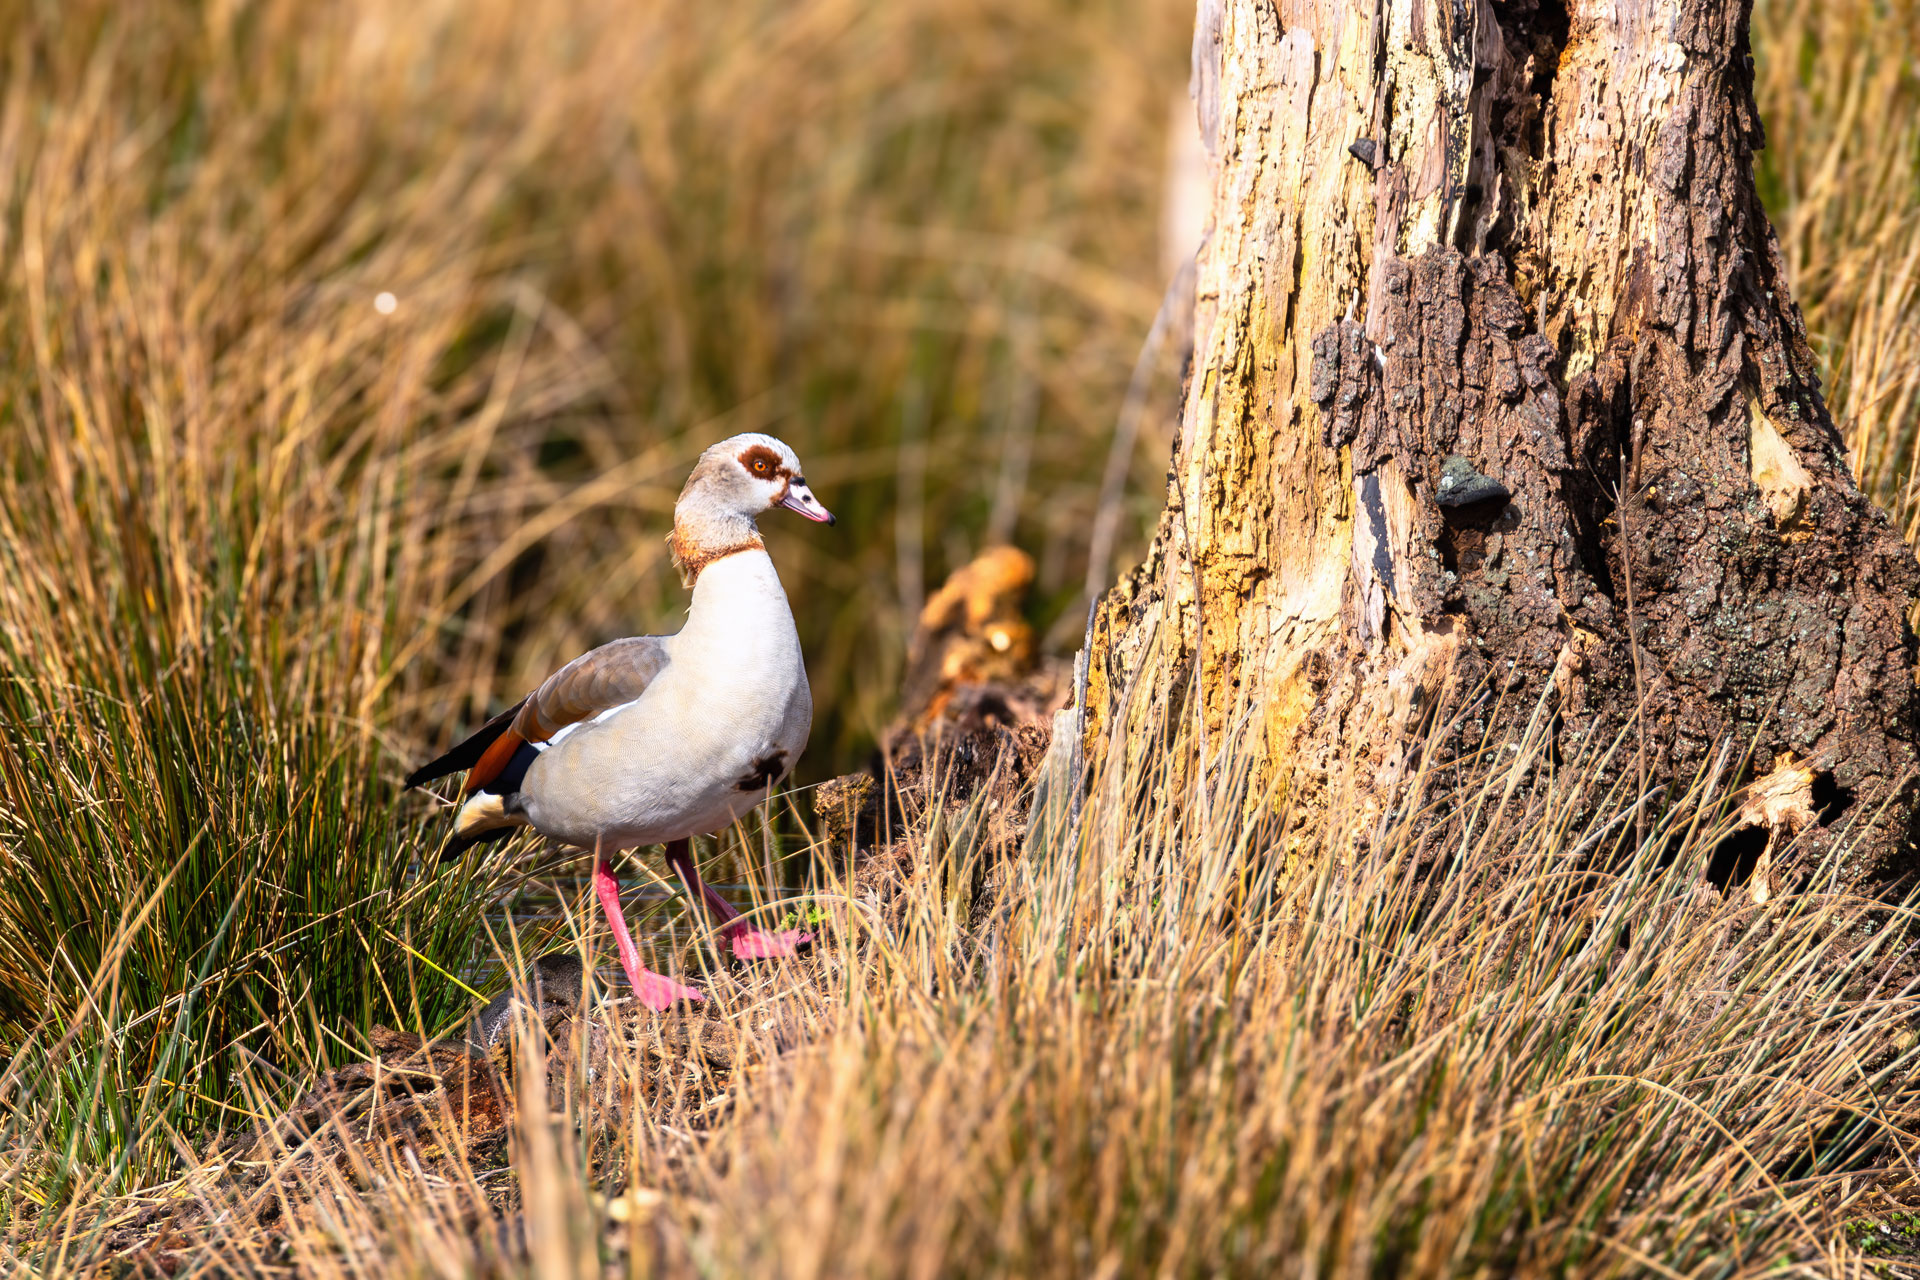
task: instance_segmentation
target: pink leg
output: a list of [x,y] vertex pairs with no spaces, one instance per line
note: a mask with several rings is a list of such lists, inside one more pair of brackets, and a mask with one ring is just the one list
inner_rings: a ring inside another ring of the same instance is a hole
[[616,940],[620,961],[633,991],[642,1004],[655,1011],[663,1011],[680,999],[700,1001],[705,997],[699,991],[647,970],[640,963],[637,949],[625,923],[619,901],[619,886],[605,858],[597,847],[593,877],[595,891]]
[[689,840],[670,841],[666,846],[667,859],[691,895],[704,902],[715,917],[736,958],[745,960],[790,955],[812,940],[811,932],[802,930],[769,931],[752,925],[721,895],[701,879],[694,861]]

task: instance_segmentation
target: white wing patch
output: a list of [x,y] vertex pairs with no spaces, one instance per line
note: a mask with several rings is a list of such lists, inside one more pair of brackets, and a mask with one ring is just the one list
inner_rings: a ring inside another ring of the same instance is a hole
[[636,705],[641,699],[636,698],[600,711],[589,719],[570,723],[562,727],[546,740],[532,744],[537,751],[543,752],[562,741],[570,734],[583,725],[603,723],[624,711]]

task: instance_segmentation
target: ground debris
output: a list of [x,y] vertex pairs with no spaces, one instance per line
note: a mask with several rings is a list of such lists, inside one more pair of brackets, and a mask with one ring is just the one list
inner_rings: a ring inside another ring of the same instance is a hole
[[1036,656],[1032,632],[1019,609],[1034,575],[1032,559],[1014,547],[991,547],[959,569],[928,599],[908,647],[908,667],[900,713],[884,734],[867,770],[827,781],[815,791],[814,808],[831,846],[853,854],[856,879],[873,885],[896,878],[903,860],[911,863],[914,849],[901,841],[906,832],[927,829],[935,809],[954,817],[971,807],[987,816],[984,838],[1001,850],[1014,847],[1025,837],[1030,788],[1051,743],[1053,716],[1072,696],[1070,663]]
[[128,1278],[202,1274],[211,1257],[247,1258],[247,1274],[294,1273],[292,1242],[319,1232],[334,1199],[351,1196],[373,1206],[392,1199],[400,1182],[436,1183],[465,1190],[472,1230],[495,1230],[504,1256],[517,1256],[524,1244],[517,1181],[510,1175],[524,1107],[538,1098],[546,1114],[590,1131],[615,1133],[636,1102],[658,1120],[689,1132],[710,1128],[727,1115],[730,1088],[740,1070],[803,1043],[820,1029],[809,997],[816,960],[787,966],[782,980],[766,968],[716,971],[702,979],[711,998],[703,1005],[653,1013],[624,998],[624,986],[585,981],[577,955],[538,959],[515,987],[487,1006],[468,1026],[468,1038],[433,1039],[376,1025],[369,1033],[367,1057],[327,1070],[291,1105],[248,1132],[226,1136],[205,1153],[190,1186],[175,1187],[166,1198],[130,1202],[107,1233],[99,1277]]

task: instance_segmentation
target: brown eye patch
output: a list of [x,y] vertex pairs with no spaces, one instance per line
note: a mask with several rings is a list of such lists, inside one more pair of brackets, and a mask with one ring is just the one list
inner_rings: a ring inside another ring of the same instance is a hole
[[770,479],[786,475],[786,470],[778,454],[771,447],[755,444],[741,453],[738,460],[747,471],[756,478]]

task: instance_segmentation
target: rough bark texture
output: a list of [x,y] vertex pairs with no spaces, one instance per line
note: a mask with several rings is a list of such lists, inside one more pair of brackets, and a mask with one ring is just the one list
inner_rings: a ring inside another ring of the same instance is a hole
[[1198,256],[1194,359],[1163,519],[1146,561],[1107,597],[1097,622],[1089,692],[1090,753],[1192,692],[1208,735],[1251,720],[1257,750],[1300,794],[1340,763],[1391,777],[1420,712],[1443,689],[1490,684],[1525,714],[1548,689],[1563,744],[1632,726],[1638,703],[1652,776],[1687,777],[1727,741],[1767,763],[1783,756],[1812,770],[1819,850],[1839,823],[1891,802],[1877,834],[1860,843],[1848,874],[1859,883],[1906,870],[1915,760],[1914,648],[1905,613],[1920,576],[1913,555],[1854,485],[1751,173],[1763,137],[1752,99],[1747,0],[1380,0],[1201,0],[1192,87],[1214,181],[1210,231]]

